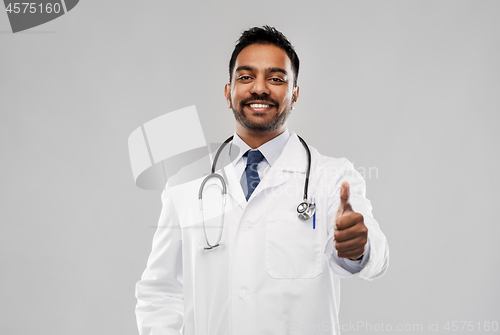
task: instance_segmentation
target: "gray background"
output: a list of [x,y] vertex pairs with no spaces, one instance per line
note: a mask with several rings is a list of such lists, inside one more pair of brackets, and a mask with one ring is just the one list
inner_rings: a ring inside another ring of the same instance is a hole
[[[447,321],[474,321],[474,334],[480,333],[478,322],[499,321],[500,263],[498,204],[499,171],[500,47],[500,1],[214,1],[84,1],[63,17],[23,33],[11,34],[6,12],[0,13],[0,113],[1,186],[0,237],[0,334],[136,334],[134,286],[145,266],[160,208],[160,192],[141,190],[134,185],[128,155],[127,138],[134,129],[157,116],[190,105],[196,104],[208,142],[220,142],[233,132],[233,113],[226,108],[223,92],[230,53],[241,31],[253,25],[271,24],[282,30],[295,46],[302,63],[299,79],[300,96],[288,126],[325,155],[349,158],[357,168],[377,167],[378,175],[367,176],[368,195],[374,207],[374,214],[388,238],[392,262],[386,275],[377,281],[343,280],[340,318],[342,325],[361,321],[374,325],[422,324],[423,330],[404,333],[429,333],[427,325],[438,322],[441,332]],[[363,327],[346,333],[374,334]]]

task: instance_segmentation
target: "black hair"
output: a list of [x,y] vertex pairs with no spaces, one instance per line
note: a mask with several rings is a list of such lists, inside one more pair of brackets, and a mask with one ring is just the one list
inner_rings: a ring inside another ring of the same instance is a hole
[[231,83],[232,78],[232,74],[238,54],[246,47],[253,44],[271,44],[280,48],[286,52],[291,62],[294,75],[294,86],[296,86],[299,72],[299,59],[293,47],[286,37],[279,31],[272,27],[266,25],[262,27],[254,27],[244,31],[238,40],[230,59],[229,66],[229,78]]

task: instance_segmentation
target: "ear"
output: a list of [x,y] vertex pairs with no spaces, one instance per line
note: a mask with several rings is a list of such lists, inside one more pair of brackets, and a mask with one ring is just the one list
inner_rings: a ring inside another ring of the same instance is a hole
[[299,94],[299,86],[295,86],[293,90],[292,97],[292,105],[291,107],[293,110],[294,106],[294,105],[298,98]]
[[231,101],[231,97],[230,93],[231,89],[231,86],[228,82],[225,86],[224,91],[224,95],[225,95],[228,107],[228,108],[232,108]]

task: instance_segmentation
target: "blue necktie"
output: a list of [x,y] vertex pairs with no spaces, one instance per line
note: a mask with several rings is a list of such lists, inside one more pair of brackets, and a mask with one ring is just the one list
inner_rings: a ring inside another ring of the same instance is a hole
[[247,183],[247,190],[246,200],[248,200],[257,186],[261,182],[258,174],[257,169],[258,164],[262,161],[264,157],[258,149],[254,151],[248,151],[244,154],[247,155],[247,162],[245,171],[246,175]]

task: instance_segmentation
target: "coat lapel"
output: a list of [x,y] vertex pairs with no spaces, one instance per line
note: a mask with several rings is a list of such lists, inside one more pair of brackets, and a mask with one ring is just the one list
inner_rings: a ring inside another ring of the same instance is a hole
[[229,162],[224,169],[225,175],[224,177],[227,182],[229,188],[228,192],[234,203],[233,207],[238,205],[244,209],[247,204],[247,202],[238,178],[235,171],[233,164]]

